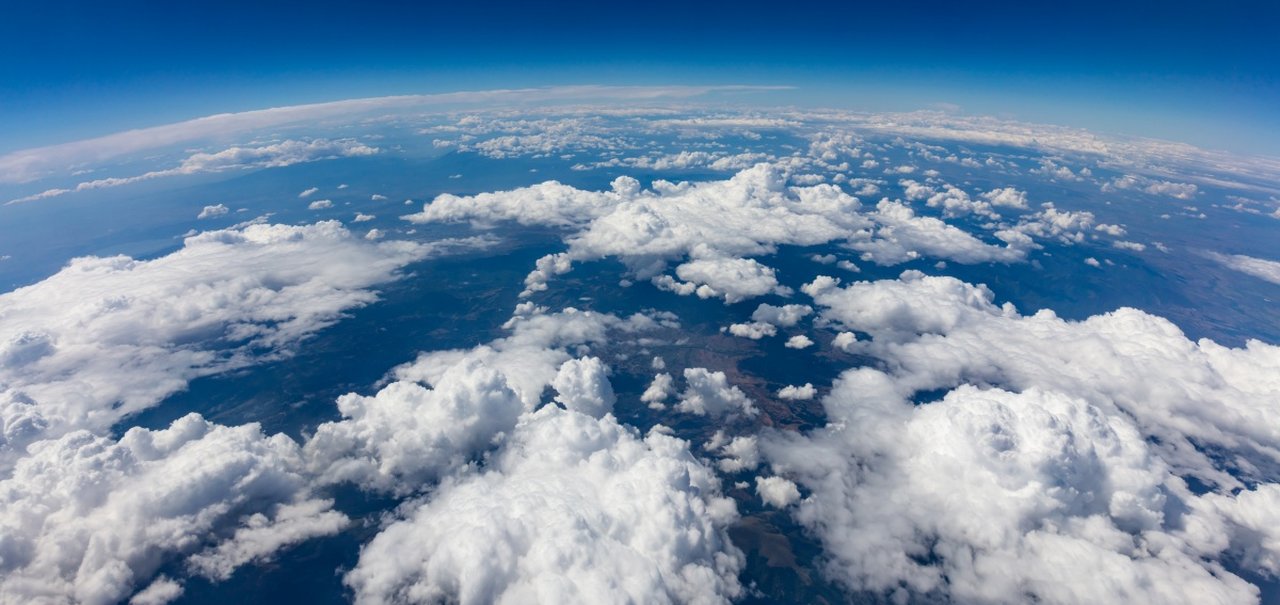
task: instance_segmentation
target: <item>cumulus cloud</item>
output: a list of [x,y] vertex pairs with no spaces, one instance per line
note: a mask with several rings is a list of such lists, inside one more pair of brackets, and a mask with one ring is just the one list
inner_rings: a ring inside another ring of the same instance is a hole
[[757,493],[765,503],[777,508],[784,508],[798,501],[801,495],[795,483],[784,478],[775,476],[768,477],[756,477],[755,480]]
[[666,400],[676,393],[674,379],[671,374],[663,372],[656,375],[641,396],[641,401],[647,404],[650,408],[657,409],[664,409]]
[[[1280,414],[1280,348],[1255,341],[1234,350],[1208,340],[1190,341],[1170,322],[1129,308],[1079,321],[1065,321],[1046,310],[1024,317],[1010,305],[996,306],[988,288],[907,271],[900,279],[839,286],[834,278],[821,278],[804,288],[822,309],[820,321],[872,335],[870,341],[851,340],[846,347],[879,360],[881,365],[845,371],[823,402],[829,425],[809,434],[766,432],[760,446],[775,472],[800,483],[812,494],[796,507],[795,517],[824,541],[829,575],[852,588],[886,592],[940,593],[958,601],[1016,603],[1031,598],[1045,602],[1087,602],[1120,597],[1129,602],[1257,602],[1258,590],[1224,568],[1219,560],[1232,559],[1259,573],[1271,573],[1280,552],[1270,530],[1268,507],[1280,474],[1280,433],[1264,419]],[[1193,477],[1210,492],[1195,493],[1183,477]],[[935,401],[915,402],[920,393],[946,393]]]
[[1028,209],[1026,192],[1012,187],[1005,187],[991,190],[982,194],[982,197],[988,201],[992,206],[1006,207],[1018,209]]
[[781,327],[791,327],[796,325],[799,321],[813,312],[812,306],[798,304],[789,304],[781,306],[776,306],[765,303],[758,306],[751,316],[753,321],[766,323]]
[[493,602],[676,602],[725,603],[744,592],[737,579],[745,559],[728,539],[727,528],[737,517],[732,501],[721,496],[715,474],[690,455],[686,442],[655,431],[642,438],[606,414],[602,419],[549,405],[527,417],[485,471],[442,483],[426,501],[386,527],[361,551],[359,562],[344,578],[360,603],[456,601],[465,604]]
[[218,204],[216,205],[212,205],[204,206],[197,216],[197,219],[202,219],[213,218],[225,215],[229,212],[229,208],[223,204]]
[[760,459],[757,436],[738,436],[728,440],[722,432],[717,432],[705,447],[706,449],[713,450],[721,457],[717,462],[717,467],[722,471],[728,473],[734,473],[746,470],[753,470],[759,465]]
[[519,306],[514,316],[505,326],[511,333],[507,336],[474,348],[431,352],[422,354],[413,362],[394,369],[392,374],[397,380],[439,385],[445,374],[462,360],[475,359],[501,373],[510,388],[518,395],[526,412],[540,404],[542,391],[554,381],[562,365],[574,357],[567,350],[571,348],[576,352],[589,350],[591,345],[599,345],[657,329],[679,327],[669,314],[635,314],[627,318],[570,308],[555,313],[527,303]]
[[696,259],[680,265],[676,269],[676,274],[683,282],[655,280],[655,285],[684,294],[687,290],[701,298],[722,298],[727,305],[769,293],[788,295],[790,290],[779,285],[774,270],[752,259],[724,258],[718,257]]
[[[221,576],[246,561],[266,558],[280,548],[304,538],[334,533],[344,526],[347,518],[329,510],[329,502],[310,499],[299,447],[285,436],[264,436],[256,425],[223,428],[192,414],[159,431],[133,428],[116,441],[80,430],[34,446],[0,485],[0,600],[7,602],[58,602],[111,603],[124,600],[163,563],[212,547],[195,565]],[[144,591],[140,602],[158,602],[181,591],[163,582]],[[214,546],[211,536],[234,530],[229,546]]]
[[739,323],[731,324],[728,328],[728,332],[735,336],[756,340],[776,335],[777,329],[773,324],[756,321],[748,323]]
[[[813,245],[837,241],[863,253],[870,261],[894,265],[926,254],[965,263],[1018,261],[1025,255],[1021,250],[987,244],[962,230],[933,217],[919,217],[903,204],[883,200],[872,212],[864,211],[859,201],[831,184],[788,188],[786,167],[762,163],[723,181],[675,184],[658,180],[646,191],[635,178],[619,177],[608,191],[584,191],[552,181],[516,190],[467,196],[441,195],[405,220],[418,223],[467,221],[484,226],[504,222],[565,228],[569,250],[556,258],[555,272],[542,269],[535,283],[546,284],[544,277],[568,271],[571,263],[616,256],[641,278],[658,277],[656,283],[675,292],[737,299],[777,289],[773,270],[745,257],[773,254],[779,245]],[[681,281],[663,273],[671,261],[686,261],[676,269]],[[728,280],[739,278],[750,288],[734,293]]]
[[341,319],[343,312],[377,300],[373,287],[397,278],[403,265],[455,247],[483,245],[484,240],[448,241],[432,244],[399,242],[371,245],[360,242],[335,221],[302,226],[266,225],[207,232],[187,238],[179,251],[144,262],[123,256],[74,258],[62,271],[40,282],[0,296],[0,436],[0,460],[10,460],[30,442],[80,428],[101,430],[181,389],[193,378],[230,370],[285,354],[304,337]]
[[181,584],[165,576],[160,576],[147,587],[134,595],[129,601],[129,605],[165,605],[182,596],[184,589]]
[[717,417],[728,414],[742,414],[748,416],[756,416],[757,410],[747,396],[736,386],[729,385],[725,373],[704,368],[688,368],[683,371],[687,387],[681,392],[676,409],[682,412]]
[[328,199],[324,199],[322,200],[318,200],[308,203],[308,210],[321,210],[333,208],[334,205],[332,201]]
[[240,567],[246,564],[266,561],[282,549],[315,537],[335,534],[347,526],[350,520],[342,513],[330,510],[333,504],[331,500],[312,499],[296,504],[278,504],[269,514],[255,513],[245,518],[230,538],[188,559],[188,567],[198,574],[216,580],[226,580]]
[[813,345],[814,343],[810,338],[805,335],[796,335],[791,337],[786,341],[785,345],[787,348],[798,349],[803,349]]
[[406,494],[428,485],[446,472],[460,467],[490,448],[499,437],[513,428],[524,407],[520,398],[508,385],[505,377],[479,360],[472,358],[461,360],[443,373],[431,388],[409,381],[394,381],[369,398],[353,393],[340,397],[337,404],[344,420],[321,424],[305,446],[308,463],[321,483],[353,482],[364,488]]
[[1130,174],[1115,178],[1103,186],[1103,191],[1109,191],[1131,189],[1138,190],[1150,195],[1168,197],[1186,201],[1194,198],[1198,192],[1198,185],[1153,179],[1137,175]]
[[567,409],[580,412],[595,417],[599,417],[612,412],[616,397],[607,376],[608,367],[598,357],[586,357],[568,361],[562,364],[551,384],[556,391],[555,401],[561,404]]
[[846,456],[847,470],[835,472],[803,459],[805,447],[766,446],[777,468],[791,470],[814,493],[794,514],[823,538],[831,576],[851,587],[877,591],[941,592],[960,602],[1020,603],[1028,599],[1053,603],[1098,602],[1118,598],[1130,602],[1256,602],[1257,588],[1200,557],[1202,551],[1184,536],[1180,521],[1165,511],[1178,496],[1192,498],[1149,449],[1139,431],[1122,416],[1110,416],[1074,397],[1032,389],[1020,393],[963,386],[935,403],[915,407],[893,391],[895,386],[875,370],[851,371],[838,382],[826,404],[833,417],[849,420],[845,431],[824,432],[813,447]]
[[800,386],[794,385],[788,385],[782,388],[777,392],[777,396],[781,399],[790,400],[811,400],[816,394],[816,388],[810,382]]

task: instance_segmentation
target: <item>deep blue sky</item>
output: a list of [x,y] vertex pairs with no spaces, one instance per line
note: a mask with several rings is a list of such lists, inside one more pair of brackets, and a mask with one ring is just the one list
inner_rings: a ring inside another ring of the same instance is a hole
[[221,112],[373,95],[568,84],[789,84],[799,90],[767,98],[771,101],[881,110],[910,110],[949,102],[970,113],[990,114],[1187,141],[1218,148],[1280,156],[1280,2],[1135,2],[1086,3],[996,2],[763,3],[745,2],[541,3],[457,2],[436,6],[426,2],[297,3],[181,2],[74,2],[5,3],[0,22],[0,152]]

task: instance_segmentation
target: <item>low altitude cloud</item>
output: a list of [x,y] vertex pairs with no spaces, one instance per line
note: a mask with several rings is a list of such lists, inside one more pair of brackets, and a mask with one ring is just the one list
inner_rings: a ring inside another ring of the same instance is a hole
[[372,287],[396,279],[402,266],[455,246],[481,245],[481,240],[427,244],[400,242],[365,244],[334,221],[302,226],[266,225],[207,232],[187,238],[178,252],[144,262],[123,256],[74,258],[62,271],[40,282],[0,296],[4,319],[0,327],[0,395],[0,462],[6,465],[34,441],[82,428],[100,431],[129,414],[148,407],[184,387],[190,379],[246,366],[285,352],[308,335],[337,321],[344,311],[376,301]]
[[[1046,310],[1024,317],[1011,305],[995,306],[991,290],[948,277],[929,277],[910,270],[899,279],[839,285],[834,278],[821,278],[803,288],[820,309],[820,323],[871,335],[871,340],[847,339],[845,349],[880,360],[878,365],[844,371],[823,401],[828,426],[806,434],[766,432],[760,446],[775,472],[805,488],[806,497],[794,507],[794,517],[823,541],[830,577],[853,589],[892,593],[937,593],[961,602],[1020,603],[1029,598],[1058,604],[1116,599],[1132,602],[1257,602],[1259,590],[1223,567],[1223,560],[1241,561],[1251,571],[1271,575],[1280,554],[1272,527],[1280,468],[1280,432],[1264,419],[1280,414],[1280,348],[1255,341],[1234,350],[1208,340],[1190,341],[1171,322],[1129,308],[1079,321],[1065,321]],[[1183,478],[1191,476],[1208,486],[1209,493],[1197,495]],[[913,400],[924,393],[940,393],[921,403]]]
[[[619,258],[637,276],[679,293],[723,296],[728,303],[769,292],[781,292],[772,269],[746,257],[772,254],[778,245],[814,245],[840,241],[873,262],[890,265],[929,255],[963,263],[1014,262],[1024,257],[1022,248],[993,246],[937,218],[919,216],[902,203],[883,200],[873,209],[864,209],[858,200],[832,185],[788,188],[786,167],[761,164],[721,181],[674,184],[658,180],[648,192],[634,178],[617,178],[609,191],[587,191],[552,182],[514,190],[465,197],[443,194],[406,219],[418,223],[467,221],[481,225],[505,222],[566,228],[569,251],[551,256],[530,275],[528,294],[544,289],[548,279],[571,270],[572,263],[610,257]],[[674,277],[665,273],[671,261],[682,261]]]
[[738,516],[732,501],[720,495],[716,475],[691,456],[684,441],[654,431],[643,438],[608,415],[600,418],[550,405],[526,417],[486,470],[445,482],[403,519],[387,525],[361,552],[360,561],[345,577],[360,603],[454,601],[467,604],[494,602],[680,602],[725,603],[744,592],[736,577],[746,561],[728,539],[727,528]]
[[[114,603],[125,599],[147,581],[165,560],[202,553],[196,567],[218,578],[245,562],[269,558],[279,547],[311,537],[334,533],[346,526],[347,517],[329,510],[329,502],[310,499],[298,444],[283,436],[266,436],[254,425],[227,427],[211,424],[193,413],[162,430],[131,429],[117,441],[80,431],[36,445],[0,486],[0,601],[16,603],[45,602]],[[236,533],[221,547],[214,538],[238,527],[252,534]]]

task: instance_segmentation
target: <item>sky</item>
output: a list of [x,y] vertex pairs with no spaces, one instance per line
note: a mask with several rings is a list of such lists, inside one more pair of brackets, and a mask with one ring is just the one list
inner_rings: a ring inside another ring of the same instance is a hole
[[68,141],[216,113],[371,96],[555,85],[751,84],[792,86],[796,89],[759,98],[759,102],[887,111],[948,107],[966,112],[1082,127],[1108,133],[1158,137],[1232,151],[1280,156],[1280,47],[1273,39],[1280,8],[1275,2],[1129,2],[1055,4],[1027,2],[764,3],[760,2],[526,3],[415,3],[79,2],[55,0],[8,6],[0,23],[0,54],[17,60],[0,61],[0,152]]

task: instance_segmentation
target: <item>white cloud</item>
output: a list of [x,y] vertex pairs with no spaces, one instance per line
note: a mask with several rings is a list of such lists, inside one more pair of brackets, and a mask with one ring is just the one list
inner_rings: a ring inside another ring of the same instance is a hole
[[773,324],[756,321],[748,323],[736,323],[729,326],[728,331],[731,335],[755,340],[776,335],[777,329]]
[[1280,285],[1280,262],[1251,257],[1246,255],[1229,255],[1213,252],[1206,252],[1205,256],[1220,263],[1229,268],[1258,278],[1276,284]]
[[641,396],[641,401],[647,404],[650,408],[657,409],[661,409],[665,408],[665,401],[675,394],[674,380],[671,374],[663,372],[656,375]]
[[[759,465],[760,457],[757,438],[753,436],[738,436],[714,449],[721,458],[717,462],[717,466],[723,473],[734,473],[754,469]],[[717,436],[723,438],[722,434]],[[718,440],[713,439],[713,443]]]
[[177,167],[152,171],[139,175],[124,177],[112,177],[82,182],[71,188],[55,188],[24,197],[11,200],[8,204],[28,202],[55,197],[69,193],[115,187],[159,178],[253,168],[281,167],[301,163],[335,158],[371,155],[378,152],[377,148],[367,146],[353,140],[337,140],[315,139],[308,141],[289,140],[257,147],[232,147],[214,153],[200,152],[187,157]]
[[328,199],[324,199],[322,200],[318,200],[308,203],[308,210],[321,210],[333,208],[334,205],[332,201]]
[[784,508],[794,503],[800,499],[800,493],[795,483],[784,478],[775,476],[765,477],[757,476],[755,480],[757,493],[765,503],[777,508]]
[[[1243,452],[1280,465],[1280,429],[1263,419],[1280,414],[1280,379],[1267,368],[1280,367],[1280,347],[1251,340],[1244,349],[1226,348],[1209,340],[1191,341],[1171,322],[1127,307],[1078,322],[1064,321],[1048,310],[1022,317],[1012,305],[994,306],[990,290],[948,277],[930,277],[908,271],[898,280],[853,283],[847,288],[815,289],[815,302],[826,308],[821,317],[837,325],[871,334],[874,342],[860,344],[862,352],[892,359],[897,373],[911,389],[935,389],[972,381],[1005,385],[1017,391],[1035,386],[1087,398],[1091,403],[1130,415],[1145,433],[1158,439],[1171,464],[1210,483],[1232,486],[1240,483],[1189,442]],[[1257,461],[1234,470],[1244,474],[1264,472]]]
[[688,368],[683,371],[687,386],[681,393],[676,409],[681,412],[718,417],[723,415],[741,413],[747,416],[754,416],[758,411],[747,397],[738,387],[729,385],[725,373],[717,371],[713,372],[705,368]]
[[520,398],[526,411],[531,410],[540,402],[543,391],[555,378],[561,365],[572,357],[565,349],[571,347],[576,351],[583,351],[594,345],[621,341],[628,336],[655,329],[677,327],[670,316],[662,314],[636,314],[626,318],[570,308],[554,313],[527,303],[517,308],[517,313],[505,326],[511,333],[507,336],[476,348],[425,353],[412,363],[394,369],[392,374],[398,380],[437,385],[447,371],[464,359],[475,359],[500,372],[510,387]]
[[307,198],[321,190],[317,187],[312,187],[302,191],[298,194],[298,198],[303,199]]
[[215,580],[226,580],[240,567],[249,563],[259,563],[270,560],[273,555],[285,548],[315,537],[336,534],[348,525],[349,519],[341,513],[330,510],[333,504],[331,500],[314,499],[295,504],[282,504],[275,506],[271,514],[255,513],[243,519],[243,526],[237,528],[232,537],[214,547],[190,557],[188,567],[196,573]]
[[586,357],[567,361],[561,365],[551,385],[556,391],[555,401],[563,405],[566,409],[586,414],[597,418],[612,412],[616,397],[607,376],[608,367],[598,357]]
[[212,205],[204,206],[200,213],[197,215],[197,219],[203,219],[212,218],[225,215],[229,212],[229,208],[221,203],[216,205]]
[[950,259],[964,264],[974,264],[988,262],[1014,262],[1022,260],[1026,254],[1021,250],[1011,247],[997,247],[983,242],[972,235],[937,218],[919,216],[905,204],[886,200],[879,201],[873,217],[880,226],[874,233],[861,236],[848,244],[851,248],[864,252],[864,260],[870,260],[883,265],[891,265],[927,256]]
[[[266,437],[255,425],[224,427],[212,424],[193,414],[177,420],[166,430],[131,429],[117,441],[80,431],[32,446],[30,455],[18,462],[10,478],[0,482],[0,569],[0,601],[110,603],[124,600],[162,564],[211,545],[211,537],[240,526],[250,528],[256,538],[254,547],[214,551],[222,571],[248,560],[268,557],[274,550],[306,537],[333,533],[345,525],[345,517],[328,510],[328,503],[310,501],[297,445],[285,436]],[[152,587],[144,598],[156,602],[175,591],[164,584]]]
[[791,292],[778,284],[774,270],[752,259],[728,258],[716,257],[714,258],[701,258],[681,264],[676,269],[676,275],[686,283],[698,286],[692,291],[701,298],[723,298],[727,305],[770,293],[786,295]]
[[[1058,603],[1101,602],[1119,598],[1127,602],[1256,602],[1257,589],[1201,557],[1202,549],[1184,535],[1179,519],[1166,511],[1179,498],[1193,499],[1124,416],[1107,414],[1078,398],[1033,388],[1021,393],[961,386],[936,403],[912,405],[890,378],[872,369],[846,372],[825,402],[833,423],[843,420],[840,429],[826,429],[805,445],[784,440],[764,445],[775,468],[799,479],[813,494],[796,508],[796,518],[822,537],[832,576],[849,587],[877,591],[938,592],[959,602],[1020,603],[1028,599]],[[844,457],[846,469],[833,470],[829,456]]]
[[801,386],[793,385],[788,385],[782,388],[777,392],[777,396],[781,399],[790,400],[811,400],[816,394],[816,388],[811,383],[807,383]]
[[813,345],[814,343],[810,338],[805,335],[795,335],[788,339],[785,344],[786,348],[799,349],[803,349]]
[[374,215],[357,212],[353,220],[353,222],[357,223],[366,222],[374,220],[377,217]]
[[[569,270],[570,263],[616,256],[642,279],[661,275],[671,261],[687,259],[681,283],[668,275],[657,278],[658,285],[683,294],[718,292],[735,299],[776,288],[771,269],[743,258],[773,253],[778,245],[815,245],[839,240],[877,263],[892,264],[927,255],[968,263],[1017,261],[1023,259],[1023,250],[990,245],[936,218],[917,216],[904,205],[883,200],[873,212],[863,212],[859,201],[832,185],[787,188],[785,167],[761,164],[722,181],[675,184],[659,180],[646,192],[635,179],[620,176],[609,191],[586,191],[551,182],[516,190],[463,197],[443,194],[425,206],[422,212],[403,217],[417,223],[470,221],[482,225],[508,221],[565,228],[569,250],[557,258],[556,275]],[[730,292],[729,275],[741,275],[749,287],[736,294]],[[706,281],[719,278],[718,286]],[[535,282],[545,286],[546,278]]]
[[994,206],[1021,209],[1027,209],[1028,205],[1025,191],[1022,191],[1012,187],[1005,187],[991,190],[982,194],[982,197]]
[[355,117],[365,113],[436,105],[494,103],[517,101],[561,101],[598,99],[641,100],[684,98],[713,94],[780,89],[776,87],[728,86],[602,86],[586,85],[538,88],[459,92],[427,95],[408,95],[355,99],[213,115],[176,123],[116,133],[97,138],[11,152],[0,156],[0,182],[19,183],[33,180],[80,165],[195,141],[332,117],[349,116]]
[[483,240],[426,244],[395,242],[376,245],[363,244],[334,221],[302,226],[260,225],[202,233],[185,239],[183,249],[146,262],[124,257],[74,259],[58,273],[37,283],[0,296],[0,435],[0,462],[19,454],[28,443],[79,428],[101,430],[185,387],[190,379],[242,367],[286,353],[304,337],[339,320],[344,311],[376,301],[372,287],[396,279],[402,266],[457,245],[480,246]]
[[129,601],[129,605],[165,605],[180,597],[184,592],[183,586],[177,582],[165,576],[160,576],[145,589],[135,594]]
[[717,477],[689,454],[686,442],[654,431],[643,439],[608,416],[599,419],[550,406],[528,416],[485,471],[444,482],[416,509],[408,508],[404,519],[390,523],[361,551],[359,563],[345,576],[359,603],[450,600],[466,604],[488,602],[678,602],[725,603],[744,592],[737,579],[745,560],[728,539],[727,528],[737,517],[733,501],[720,496]]
[[[1265,419],[1280,415],[1280,348],[1255,341],[1234,350],[1207,340],[1189,341],[1173,323],[1130,308],[1078,321],[1064,321],[1048,310],[1022,317],[1011,305],[995,306],[988,288],[907,271],[900,280],[855,283],[841,290],[830,277],[804,287],[824,309],[819,320],[871,334],[873,340],[848,344],[880,364],[844,372],[824,401],[829,426],[806,435],[767,432],[760,445],[774,471],[800,483],[812,493],[796,510],[796,518],[822,539],[831,562],[827,572],[848,586],[878,591],[939,592],[959,602],[1088,602],[1121,597],[1128,602],[1257,601],[1257,589],[1222,568],[1221,559],[1235,560],[1260,573],[1270,573],[1280,556],[1267,509],[1280,473],[1280,431]],[[1195,476],[1211,493],[1197,496],[1183,480]],[[941,401],[915,402],[913,395],[946,391]],[[1262,482],[1256,489],[1237,491],[1251,481]]]
[[1146,177],[1135,175],[1126,175],[1114,179],[1103,186],[1103,191],[1111,191],[1121,189],[1136,189],[1153,196],[1164,196],[1186,201],[1194,198],[1198,192],[1198,186],[1194,184],[1151,179]]
[[1118,225],[1108,224],[1099,224],[1095,226],[1095,230],[1099,232],[1105,233],[1114,237],[1121,237],[1127,234],[1127,231],[1122,227]]
[[509,386],[505,377],[479,360],[463,359],[447,369],[429,389],[415,382],[397,380],[370,397],[350,393],[339,398],[337,403],[344,420],[321,424],[305,447],[308,463],[322,483],[354,482],[363,488],[405,494],[420,489],[450,470],[460,467],[490,448],[498,437],[512,429],[524,408],[519,397]]
[[852,352],[857,345],[858,342],[857,337],[853,332],[839,332],[832,341],[832,346],[846,352]]
[[752,315],[753,321],[766,323],[781,327],[791,327],[796,325],[800,320],[814,312],[811,306],[799,304],[789,304],[781,306],[766,304],[759,305]]

